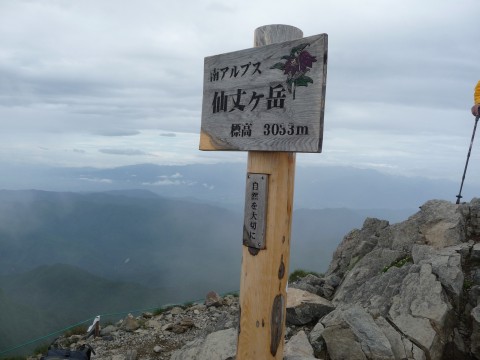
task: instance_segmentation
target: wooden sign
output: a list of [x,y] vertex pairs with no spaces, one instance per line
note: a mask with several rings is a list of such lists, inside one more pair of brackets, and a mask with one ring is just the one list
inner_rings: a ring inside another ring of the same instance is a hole
[[282,151],[293,152],[321,152],[322,144],[327,62],[327,34],[321,34],[304,38],[205,58],[200,150]]

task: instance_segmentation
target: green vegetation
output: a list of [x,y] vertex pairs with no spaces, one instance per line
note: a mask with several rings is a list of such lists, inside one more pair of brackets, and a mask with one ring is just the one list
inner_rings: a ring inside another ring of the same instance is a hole
[[153,311],[153,315],[156,316],[157,316],[170,310],[174,307],[176,306],[174,305],[169,305],[164,307],[158,308]]
[[47,352],[50,345],[51,344],[43,344],[38,346],[33,350],[33,354],[38,355],[36,354],[41,354],[45,355]]
[[290,274],[289,278],[289,282],[294,282],[299,280],[310,274],[314,275],[318,277],[322,277],[324,275],[316,272],[300,269],[296,269]]
[[347,271],[349,271],[353,269],[356,264],[357,264],[360,259],[360,257],[356,256],[352,258],[351,259],[349,265],[347,269]]
[[180,306],[184,309],[187,309],[193,306],[196,303],[193,301],[188,301],[184,303]]
[[413,263],[413,258],[409,255],[408,255],[404,257],[396,260],[391,263],[391,264],[384,267],[382,271],[383,273],[387,272],[390,268],[395,267],[400,268],[406,264],[409,263]]
[[77,326],[66,331],[64,334],[65,337],[70,337],[74,335],[85,335],[87,331],[88,327],[84,325],[79,325],[81,326]]
[[470,279],[464,279],[463,287],[466,291],[470,290],[470,289],[473,285],[474,284],[472,280]]
[[229,295],[233,296],[237,298],[239,297],[239,291],[231,291],[226,293],[222,296],[224,297]]

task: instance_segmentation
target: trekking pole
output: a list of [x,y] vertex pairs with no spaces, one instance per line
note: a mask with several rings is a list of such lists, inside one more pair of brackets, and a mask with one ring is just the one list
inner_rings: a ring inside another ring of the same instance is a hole
[[462,198],[461,194],[465,177],[469,160],[473,143],[477,125],[480,116],[478,116],[475,118],[475,122],[472,135],[470,144],[468,152],[465,166],[463,174],[460,188],[459,193],[460,194],[456,195],[457,199],[456,204],[460,204],[460,199]]

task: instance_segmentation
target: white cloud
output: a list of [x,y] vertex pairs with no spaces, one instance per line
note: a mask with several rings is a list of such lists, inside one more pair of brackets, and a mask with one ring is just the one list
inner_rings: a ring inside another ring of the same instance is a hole
[[83,177],[78,178],[83,181],[93,182],[98,183],[104,183],[109,184],[113,183],[113,180],[104,178],[95,178]]
[[117,155],[136,156],[143,155],[147,155],[147,153],[141,150],[135,149],[99,149],[99,152],[106,154]]

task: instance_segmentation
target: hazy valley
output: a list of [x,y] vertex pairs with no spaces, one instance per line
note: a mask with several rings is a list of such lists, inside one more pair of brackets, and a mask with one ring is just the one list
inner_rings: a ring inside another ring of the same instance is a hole
[[[24,178],[31,183],[16,185],[44,190],[0,190],[0,198],[0,350],[96,315],[163,306],[167,303],[184,302],[199,299],[212,289],[222,293],[239,289],[245,172],[243,165],[221,165],[176,167],[144,165],[105,170],[93,169],[47,169]],[[428,198],[454,198],[456,184],[450,182],[388,176],[374,171],[328,168],[297,168],[290,269],[303,268],[320,272],[325,271],[337,246],[345,234],[355,228],[360,228],[367,216],[380,218],[395,222],[403,220]],[[5,179],[5,188],[16,188]]]

